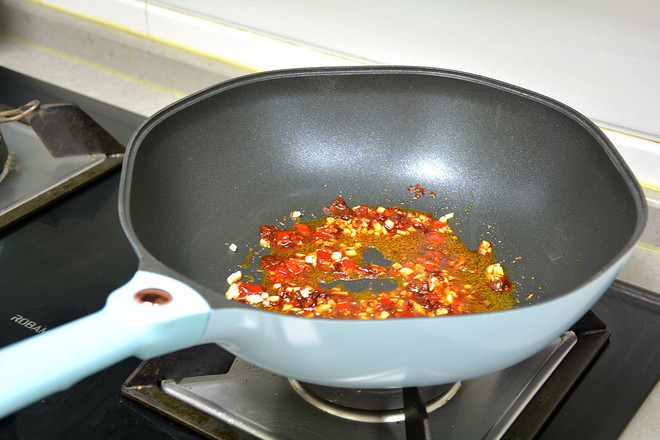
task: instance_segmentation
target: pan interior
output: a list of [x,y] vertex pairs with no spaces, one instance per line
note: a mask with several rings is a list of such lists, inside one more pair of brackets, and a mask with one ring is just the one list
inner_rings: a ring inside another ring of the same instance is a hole
[[[218,294],[211,305],[225,306],[226,277],[243,263],[250,247],[258,248],[259,225],[275,224],[292,210],[301,211],[305,220],[340,195],[350,204],[394,205],[441,214],[454,212],[453,227],[471,249],[483,238],[493,242],[496,254],[514,280],[522,303],[531,293],[540,300],[564,294],[592,277],[620,253],[635,231],[638,213],[627,176],[621,174],[620,165],[586,121],[560,105],[497,83],[434,71],[356,70],[263,75],[218,85],[178,103],[144,126],[131,147],[128,221],[143,253]],[[414,199],[406,187],[417,184],[435,192],[437,196]],[[230,243],[238,245],[237,253],[228,249]]]

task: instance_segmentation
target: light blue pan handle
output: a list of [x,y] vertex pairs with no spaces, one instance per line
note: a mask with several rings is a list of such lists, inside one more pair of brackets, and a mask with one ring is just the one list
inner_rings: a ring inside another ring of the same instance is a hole
[[[0,350],[0,418],[10,414],[55,392],[64,390],[80,380],[130,356],[146,359],[195,345],[199,342],[205,330],[210,312],[209,304],[195,291],[186,285],[169,277],[149,272],[138,271],[130,281],[109,295],[105,306],[100,311],[19,342]],[[153,305],[158,302],[165,302],[170,301],[161,305]]]

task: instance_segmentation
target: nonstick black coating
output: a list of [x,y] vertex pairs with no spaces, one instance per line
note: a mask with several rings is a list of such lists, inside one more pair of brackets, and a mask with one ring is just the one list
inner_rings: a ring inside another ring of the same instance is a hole
[[[257,248],[260,224],[275,224],[292,210],[303,211],[307,220],[340,195],[350,204],[398,205],[439,214],[454,213],[452,226],[471,249],[483,238],[493,242],[497,255],[515,282],[522,305],[560,296],[593,278],[626,250],[637,237],[645,220],[641,190],[609,142],[591,122],[564,105],[528,91],[477,76],[438,69],[374,67],[334,69],[308,69],[257,74],[214,86],[164,109],[139,130],[131,144],[124,178],[122,220],[141,257],[142,266],[161,265],[202,287],[212,307],[243,306],[225,299],[226,277],[243,263],[250,246]],[[417,184],[435,192],[437,196],[414,199],[406,187]],[[238,253],[228,250],[229,243],[238,244]]]

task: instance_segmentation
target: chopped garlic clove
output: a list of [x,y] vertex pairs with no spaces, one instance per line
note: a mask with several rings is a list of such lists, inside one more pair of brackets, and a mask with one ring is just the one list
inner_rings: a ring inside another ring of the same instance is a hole
[[242,273],[241,271],[237,271],[233,273],[227,278],[228,285],[229,284],[233,284],[240,280],[242,277]]
[[240,291],[239,293],[238,285],[234,284],[231,284],[227,291],[225,295],[227,299],[234,300],[239,297]]

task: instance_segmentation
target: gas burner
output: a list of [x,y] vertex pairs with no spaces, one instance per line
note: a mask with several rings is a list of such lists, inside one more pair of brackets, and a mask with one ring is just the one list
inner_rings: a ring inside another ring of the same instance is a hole
[[[400,422],[406,420],[404,389],[399,388],[389,389],[363,389],[330,387],[300,382],[289,378],[290,385],[305,400],[322,411],[342,418],[361,422],[384,423]],[[456,393],[460,389],[462,382],[457,383],[416,388],[427,414],[439,408],[448,402]]]
[[[124,395],[155,410],[212,439],[257,437],[276,439],[299,438],[311,439],[428,438],[531,439],[537,435],[609,340],[609,333],[604,324],[590,311],[572,328],[535,355],[520,363],[499,372],[448,386],[400,389],[396,391],[340,390],[301,383],[268,372],[228,353],[213,344],[193,348],[146,361],[127,379],[122,388]],[[368,402],[354,398],[363,394],[369,394]],[[371,410],[373,400],[377,401],[377,410]],[[340,415],[327,408],[342,409]],[[365,413],[369,414],[368,421],[360,418]],[[319,408],[316,401],[325,401]],[[402,414],[400,402],[405,401]]]

